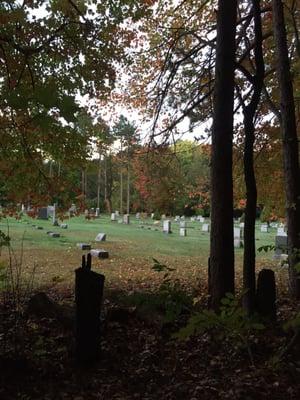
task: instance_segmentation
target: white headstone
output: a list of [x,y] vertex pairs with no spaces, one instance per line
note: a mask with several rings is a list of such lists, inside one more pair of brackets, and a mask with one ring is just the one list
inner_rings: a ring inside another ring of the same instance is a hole
[[115,213],[115,214],[117,218],[120,214],[118,210],[116,210]]
[[109,256],[109,255],[108,251],[107,251],[103,249],[92,249],[90,252],[91,256],[99,258],[108,258]]
[[239,227],[234,227],[234,238],[240,238],[238,239],[242,238],[242,229]]
[[97,217],[101,216],[100,215],[100,209],[98,208],[96,208],[95,215]]
[[283,235],[282,236],[286,235],[286,233],[284,227],[281,226],[277,228],[277,235],[279,236]]
[[99,242],[102,241],[106,241],[106,234],[104,233],[101,233],[97,234],[97,235],[95,239],[95,241]]
[[200,223],[204,223],[205,222],[205,218],[201,216],[199,216],[199,219],[198,219]]
[[234,240],[234,247],[236,248],[240,248],[241,246],[241,239],[237,237],[235,237]]
[[130,218],[129,214],[124,214],[123,219],[123,223],[126,224],[130,224]]
[[169,220],[164,220],[163,223],[163,232],[168,234],[171,233],[171,221]]
[[261,231],[262,232],[267,233],[269,230],[269,228],[267,224],[262,224],[260,229]]
[[184,237],[187,236],[187,230],[184,228],[180,228],[180,232],[179,230],[180,236]]
[[240,228],[244,229],[245,223],[243,222],[242,221],[239,225]]
[[155,218],[154,217],[154,213],[151,213],[151,219]]
[[136,213],[136,219],[140,219],[140,213],[138,213],[140,212]]
[[111,221],[116,221],[117,220],[116,215],[116,213],[111,213]]
[[209,232],[209,229],[210,227],[208,223],[204,223],[202,226],[202,232]]
[[180,221],[180,228],[186,228],[187,226],[186,222],[184,221]]

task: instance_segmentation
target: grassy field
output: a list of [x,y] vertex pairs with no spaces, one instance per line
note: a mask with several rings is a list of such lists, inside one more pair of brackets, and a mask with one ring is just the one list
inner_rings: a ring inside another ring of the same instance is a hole
[[[110,257],[106,260],[93,260],[93,270],[105,273],[107,285],[112,288],[126,287],[127,290],[134,290],[137,286],[150,289],[160,278],[157,273],[152,271],[153,258],[176,269],[173,275],[189,285],[197,286],[206,284],[207,276],[207,260],[209,252],[209,234],[201,231],[202,223],[187,221],[187,237],[179,237],[179,224],[172,221],[172,234],[167,235],[163,233],[161,225],[155,227],[152,220],[137,220],[132,216],[130,226],[110,221],[110,216],[102,216],[98,219],[86,220],[82,217],[75,217],[67,221],[68,229],[53,227],[51,221],[38,220],[25,217],[19,222],[12,218],[0,220],[0,229],[9,233],[16,258],[20,259],[22,252],[22,262],[24,273],[29,273],[35,266],[35,282],[39,285],[55,285],[60,284],[73,285],[74,275],[74,269],[80,265],[81,255],[85,253],[76,247],[76,243],[83,242],[90,243],[93,248],[102,248],[108,250]],[[269,233],[261,233],[259,222],[256,229],[257,248],[266,245],[274,244],[276,229],[271,229]],[[273,252],[257,254],[258,266],[271,266],[283,274],[282,270],[273,259]],[[240,276],[243,249],[236,249],[236,256],[237,276]],[[94,239],[99,232],[104,232],[107,236],[107,242],[96,243]],[[50,230],[61,233],[61,238],[52,238],[45,233]],[[8,255],[7,250],[2,250],[1,260],[7,259]],[[44,228],[39,230],[32,224]]]

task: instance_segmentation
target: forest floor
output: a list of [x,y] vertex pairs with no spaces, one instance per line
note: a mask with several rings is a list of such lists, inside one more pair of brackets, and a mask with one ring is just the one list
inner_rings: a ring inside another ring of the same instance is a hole
[[[74,359],[74,330],[55,318],[36,316],[26,312],[28,299],[34,292],[43,291],[56,303],[70,308],[74,307],[74,269],[78,267],[82,253],[72,245],[36,244],[38,240],[24,242],[20,274],[33,278],[35,284],[26,288],[25,292],[17,289],[5,297],[4,287],[1,293],[0,319],[0,399],[6,400],[65,399],[81,400],[90,399],[197,400],[234,398],[239,399],[300,399],[300,346],[298,342],[283,359],[278,359],[280,352],[291,341],[294,331],[283,330],[284,323],[292,318],[298,310],[287,294],[287,270],[273,263],[272,268],[276,272],[277,290],[277,323],[272,326],[267,324],[264,330],[253,333],[247,338],[247,346],[231,335],[220,336],[218,330],[210,330],[183,340],[174,339],[173,334],[185,325],[190,313],[205,309],[207,302],[207,247],[203,246],[200,253],[180,248],[169,249],[159,242],[154,252],[154,242],[142,245],[136,232],[132,237],[118,237],[100,245],[110,251],[110,259],[95,261],[92,269],[106,276],[102,316],[101,352],[99,360],[88,368],[77,365]],[[168,296],[178,300],[180,308],[176,318],[166,318]],[[163,273],[153,270],[153,258],[172,269],[165,278]],[[258,259],[258,269],[272,264],[269,257]],[[22,257],[19,249],[11,257],[14,264]],[[237,287],[241,279],[241,268],[237,257]],[[2,263],[7,262],[9,254],[2,252]],[[17,227],[13,232],[15,237],[22,237]],[[20,305],[19,311],[11,303]],[[32,235],[42,234],[32,230]],[[94,231],[103,231],[94,226]],[[149,232],[149,236],[160,233]],[[141,253],[144,247],[149,250]]]

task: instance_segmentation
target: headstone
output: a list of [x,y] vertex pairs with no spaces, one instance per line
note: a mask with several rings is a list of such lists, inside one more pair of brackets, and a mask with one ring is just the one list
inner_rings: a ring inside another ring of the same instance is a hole
[[68,227],[68,224],[62,223],[64,224],[60,224],[60,228],[65,229],[69,228]]
[[242,221],[239,225],[240,228],[244,229],[245,225],[244,221],[243,223]]
[[234,239],[234,248],[240,248],[241,246],[241,239],[236,237]]
[[140,212],[136,213],[136,219],[140,219],[140,213],[138,213]]
[[129,224],[130,222],[130,218],[129,214],[124,214],[123,219],[123,223],[125,224]]
[[116,213],[111,213],[111,221],[116,221],[117,220],[116,215]]
[[234,227],[234,237],[240,237],[238,238],[243,239],[244,237],[244,229],[240,227]]
[[169,220],[164,220],[163,223],[163,232],[167,234],[170,234],[171,232],[171,221]]
[[116,210],[115,213],[116,217],[119,217],[120,214],[118,210]]
[[243,230],[239,227],[234,227],[234,247],[236,248],[240,248],[241,246],[241,239],[243,235]]
[[87,209],[85,209],[84,214],[86,216],[90,215],[89,214],[89,210]]
[[151,219],[154,219],[154,213],[151,213]]
[[261,232],[265,233],[269,232],[269,228],[267,224],[262,224],[260,229],[261,231]]
[[282,234],[275,237],[275,251],[274,258],[276,259],[280,259],[282,254],[287,254],[288,250],[288,238],[286,233]]
[[82,250],[89,250],[91,249],[91,245],[86,243],[77,243],[77,247],[78,247]]
[[184,221],[180,221],[180,228],[186,228],[187,226],[186,222]]
[[69,209],[69,216],[71,217],[75,215],[76,213],[76,205],[74,204],[73,203]]
[[51,232],[49,234],[50,237],[56,238],[60,237],[60,234],[59,233]]
[[102,259],[109,258],[109,254],[108,251],[101,249],[92,249],[90,252],[93,257],[102,258]]
[[97,217],[101,216],[100,215],[100,209],[98,208],[96,208],[95,215]]
[[24,213],[26,209],[24,204],[22,204],[21,207],[21,212],[23,212]]
[[191,217],[190,220],[191,222],[195,222],[196,220],[196,218],[195,217]]
[[161,219],[166,219],[166,215],[164,214],[162,214],[161,217]]
[[202,226],[202,232],[209,232],[209,227],[210,227],[208,223],[204,223]]
[[199,216],[199,218],[198,219],[200,223],[204,223],[205,222],[205,218],[203,216]]
[[106,241],[106,234],[104,233],[100,233],[96,236],[95,241],[99,242],[102,241]]
[[269,269],[262,269],[259,273],[257,282],[256,303],[257,313],[265,319],[272,321],[276,321],[276,289],[275,274],[273,270]]
[[183,215],[184,216],[180,216],[180,219],[184,221],[185,220],[185,216]]
[[279,226],[277,229],[277,235],[285,235],[286,234],[285,230],[283,226]]
[[181,234],[179,235],[183,237],[187,236],[187,229],[183,228],[180,228],[179,233]]
[[175,216],[175,222],[179,222],[180,220],[180,216],[176,215],[178,216]]
[[47,220],[48,218],[48,208],[46,207],[42,207],[38,209],[38,219],[40,219]]

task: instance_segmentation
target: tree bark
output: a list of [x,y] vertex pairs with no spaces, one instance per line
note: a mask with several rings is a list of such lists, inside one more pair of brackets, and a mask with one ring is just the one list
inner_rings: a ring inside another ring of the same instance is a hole
[[97,208],[100,209],[100,198],[101,180],[101,151],[99,147],[99,154],[98,167],[97,184]]
[[129,156],[129,146],[128,144],[127,153],[127,214],[131,213],[130,212],[130,168],[129,161],[130,163]]
[[299,274],[295,268],[296,264],[300,262],[300,190],[298,141],[292,80],[287,42],[283,5],[281,0],[272,0],[273,14],[274,37],[277,56],[277,72],[279,84],[280,94],[281,126],[283,146],[284,171],[285,179],[287,219],[288,248],[289,260],[289,280],[291,293],[295,298],[300,299],[300,279]]
[[123,168],[122,161],[122,152],[123,148],[122,137],[121,139],[121,154],[120,171],[120,213],[123,214],[123,175],[122,166]]
[[243,299],[243,303],[247,313],[250,315],[254,312],[255,304],[255,290],[256,286],[255,271],[255,227],[257,200],[257,191],[254,167],[253,153],[255,140],[255,131],[254,120],[260,100],[263,86],[265,70],[262,47],[263,42],[260,5],[260,0],[252,0],[254,21],[255,43],[254,51],[255,55],[255,60],[256,72],[252,82],[253,93],[249,104],[243,108],[244,118],[245,146],[244,144],[244,171],[246,190],[246,199],[244,237],[243,281],[243,286],[245,293]]
[[227,292],[234,293],[234,260],[233,237],[233,195],[232,172],[232,148],[233,126],[234,80],[235,48],[235,42],[237,7],[237,0],[218,0],[216,63],[214,101],[214,109],[212,135],[211,187],[211,230],[210,265],[210,280],[209,285],[210,305],[214,310],[219,308],[221,300]]

